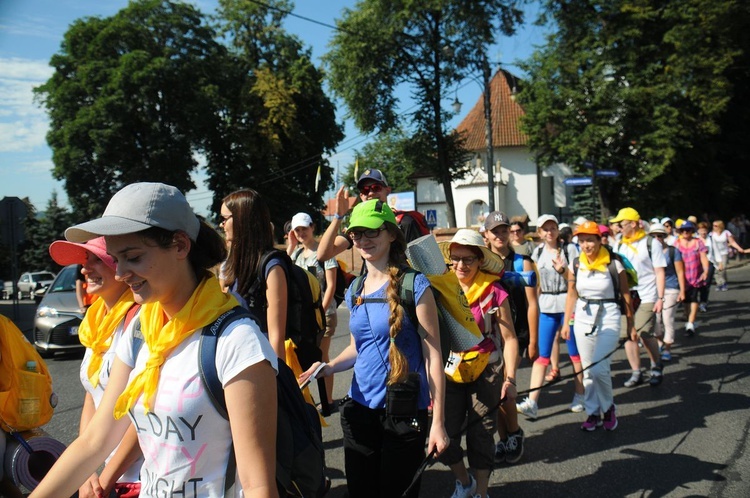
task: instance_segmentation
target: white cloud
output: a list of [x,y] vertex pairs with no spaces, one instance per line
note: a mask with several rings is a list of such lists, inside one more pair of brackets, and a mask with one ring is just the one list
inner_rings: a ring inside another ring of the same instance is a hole
[[33,88],[45,82],[52,74],[53,70],[42,61],[14,58],[0,58],[0,117],[0,152],[11,152],[30,151],[38,147],[46,146],[46,136],[49,126],[48,118],[44,110],[34,100]]

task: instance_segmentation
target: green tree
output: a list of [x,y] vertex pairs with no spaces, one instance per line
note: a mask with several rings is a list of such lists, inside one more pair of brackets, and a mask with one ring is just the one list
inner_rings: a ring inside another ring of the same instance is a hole
[[[486,58],[484,54],[499,33],[510,33],[520,18],[520,12],[514,8],[515,2],[508,0],[491,0],[483,2],[468,2],[461,0],[418,0],[414,1],[360,0],[354,9],[345,9],[342,18],[337,22],[338,30],[331,43],[332,50],[325,56],[333,91],[344,100],[358,128],[368,133],[399,128],[408,122],[414,141],[413,149],[425,152],[419,168],[431,172],[443,186],[447,204],[449,226],[456,226],[451,182],[465,175],[461,137],[448,133],[446,122],[449,114],[443,110],[442,99],[450,87],[458,83],[467,72],[474,71]],[[417,108],[405,117],[398,114],[398,100],[394,92],[402,85],[408,86]]]
[[71,224],[71,215],[69,211],[58,204],[58,196],[54,190],[44,212],[39,217],[36,208],[28,203],[28,215],[25,222],[25,242],[21,245],[19,258],[21,268],[28,271],[47,270],[57,272],[61,267],[54,262],[49,253],[49,245],[56,240],[64,240],[64,232]]
[[[409,191],[414,190],[416,182],[409,177],[419,169],[420,157],[414,157],[412,137],[408,136],[403,130],[394,129],[377,135],[373,140],[364,145],[362,149],[356,153],[358,165],[358,174],[362,175],[368,168],[376,168],[383,171],[393,192]],[[341,179],[342,183],[355,190],[358,178],[354,177],[355,164],[353,163],[347,166],[346,171]]]
[[[317,213],[323,206],[323,195],[333,184],[333,172],[326,158],[343,138],[343,132],[335,117],[335,107],[323,90],[323,73],[312,64],[310,48],[304,47],[300,40],[283,29],[282,24],[287,12],[291,10],[291,2],[273,0],[266,2],[268,6],[242,0],[220,0],[217,20],[219,31],[227,41],[234,68],[221,83],[224,90],[219,97],[221,121],[218,135],[211,138],[207,151],[208,159],[209,187],[216,193],[213,208],[218,213],[221,197],[237,188],[250,186],[263,193],[270,207],[273,221],[279,233],[285,221],[298,211]],[[316,192],[315,181],[319,165],[321,170],[321,178]],[[284,195],[279,195],[282,186]]]
[[196,153],[202,150],[207,129],[215,129],[218,116],[212,100],[219,92],[215,78],[224,72],[226,65],[226,50],[215,38],[215,34],[199,11],[187,4],[163,0],[132,1],[126,8],[109,18],[86,18],[75,21],[65,34],[60,52],[53,56],[50,63],[55,70],[53,77],[34,91],[49,113],[51,124],[47,139],[53,150],[53,177],[65,181],[65,189],[78,219],[99,216],[112,194],[124,185],[136,181],[159,181],[171,184],[185,191],[195,188],[190,176],[197,166]]
[[546,1],[546,19],[553,19],[557,29],[526,65],[530,77],[519,98],[527,114],[523,124],[542,167],[562,161],[582,174],[591,174],[582,165],[588,161],[600,168],[619,170],[619,178],[597,181],[605,213],[629,203],[647,211],[664,213],[666,209],[695,209],[696,196],[707,203],[715,201],[706,191],[722,192],[729,178],[721,167],[716,174],[706,175],[705,165],[715,161],[715,152],[708,146],[721,132],[722,120],[736,92],[735,84],[748,74],[736,70],[746,46],[738,43],[739,26],[747,26],[748,12],[738,1],[679,0],[628,0],[602,1],[574,0],[566,3]]

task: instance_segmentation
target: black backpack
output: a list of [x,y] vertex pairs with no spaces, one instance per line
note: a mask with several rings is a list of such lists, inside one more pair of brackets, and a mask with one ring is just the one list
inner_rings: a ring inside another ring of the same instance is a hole
[[287,304],[286,337],[294,342],[298,358],[303,369],[307,369],[315,362],[321,360],[322,356],[320,345],[326,328],[325,315],[322,305],[322,292],[317,278],[305,269],[294,264],[289,256],[283,251],[273,249],[264,254],[259,265],[258,277],[244,297],[250,310],[263,320],[258,322],[263,330],[267,329],[266,315],[267,309],[265,274],[267,265],[272,258],[278,258],[281,262],[287,278],[288,299]]
[[[276,483],[281,497],[316,498],[325,495],[331,482],[325,476],[325,459],[320,421],[317,410],[305,401],[293,371],[282,361],[278,361],[277,391]],[[199,366],[200,376],[213,405],[222,417],[228,420],[224,391],[218,376],[215,361],[218,339],[229,324],[236,320],[248,317],[260,323],[250,311],[238,306],[224,313],[211,324],[202,329],[199,347]],[[234,496],[236,465],[233,447],[230,451],[226,472],[224,496]],[[135,358],[143,342],[143,337],[140,331],[140,320],[134,324],[133,354]]]
[[[325,461],[321,427],[317,411],[305,401],[293,372],[284,362],[279,361],[277,380],[278,411],[277,415],[276,478],[280,496],[297,497],[322,497],[327,491],[327,480],[325,476]],[[213,324],[204,328],[201,334],[199,351],[200,357],[199,367],[202,380],[215,407],[224,418],[228,419],[223,389],[217,373],[215,359],[218,339],[229,323],[240,318],[247,317],[257,321],[251,313],[239,306],[220,316]],[[235,475],[235,470],[228,467],[227,482]],[[235,463],[232,452],[229,464]],[[226,497],[234,494],[225,493]]]

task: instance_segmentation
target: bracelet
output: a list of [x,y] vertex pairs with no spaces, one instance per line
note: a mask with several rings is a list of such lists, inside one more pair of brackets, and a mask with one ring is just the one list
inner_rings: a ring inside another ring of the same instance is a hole
[[334,213],[333,217],[337,220],[342,220],[343,218],[344,217],[338,214],[339,213]]
[[515,379],[511,378],[507,378],[506,377],[505,382],[509,383],[514,386],[516,386],[516,384]]

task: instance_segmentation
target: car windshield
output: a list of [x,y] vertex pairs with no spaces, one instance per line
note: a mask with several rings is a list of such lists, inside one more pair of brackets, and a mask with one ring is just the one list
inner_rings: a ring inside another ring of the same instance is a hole
[[35,282],[45,281],[49,281],[54,279],[54,275],[51,273],[39,273],[37,274],[32,274],[32,280]]
[[75,290],[77,276],[79,269],[78,265],[69,265],[60,272],[50,288],[49,292],[61,292]]

